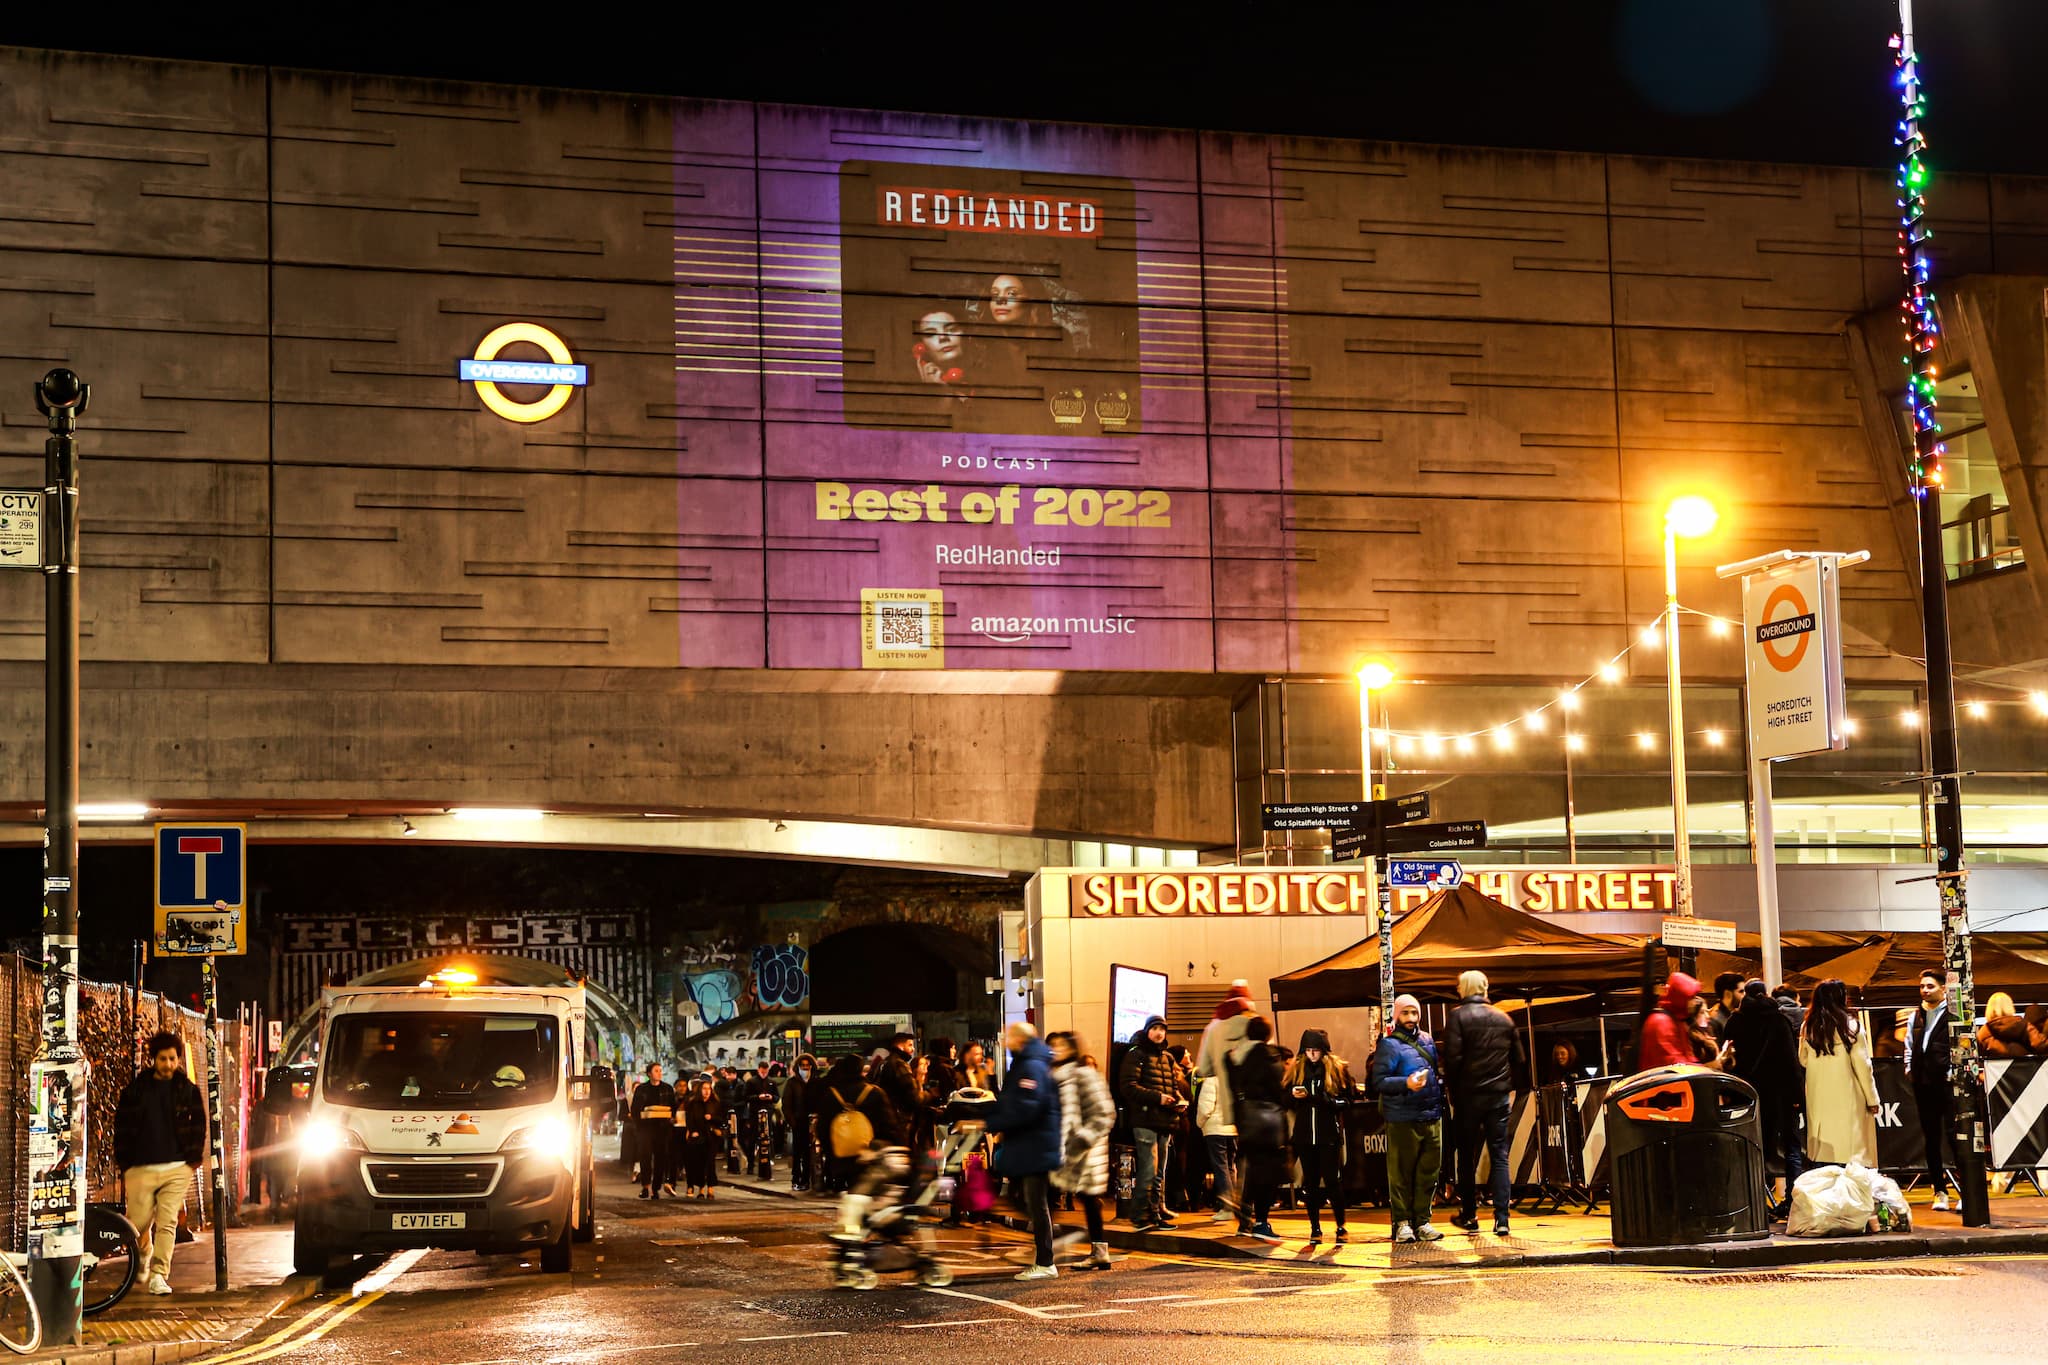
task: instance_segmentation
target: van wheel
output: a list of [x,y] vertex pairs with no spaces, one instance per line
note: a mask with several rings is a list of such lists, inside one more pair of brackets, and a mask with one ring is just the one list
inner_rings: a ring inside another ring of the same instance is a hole
[[571,1270],[571,1243],[573,1227],[566,1224],[559,1238],[542,1249],[540,1260],[542,1272],[551,1274],[566,1273]]
[[581,1243],[591,1243],[595,1236],[594,1178],[593,1172],[586,1171],[580,1183],[579,1207],[574,1226],[574,1241]]
[[293,1267],[296,1274],[325,1277],[331,1268],[334,1258],[334,1252],[324,1244],[312,1240],[303,1233],[295,1231],[293,1246]]

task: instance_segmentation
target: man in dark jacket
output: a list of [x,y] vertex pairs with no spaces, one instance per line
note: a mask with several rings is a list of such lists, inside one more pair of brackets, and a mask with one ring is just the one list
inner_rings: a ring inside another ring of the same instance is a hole
[[1013,1023],[1005,1035],[1011,1058],[1000,1095],[984,1121],[989,1132],[1003,1136],[996,1159],[999,1174],[1018,1183],[1018,1198],[1033,1226],[1035,1265],[1014,1277],[1025,1281],[1057,1277],[1053,1256],[1051,1215],[1048,1194],[1048,1175],[1062,1166],[1061,1121],[1057,1083],[1051,1075],[1051,1053],[1030,1024]]
[[1786,1176],[1786,1201],[1772,1216],[1788,1212],[1792,1186],[1804,1168],[1804,1153],[1797,1126],[1798,1102],[1801,1086],[1796,1039],[1784,1014],[1761,980],[1752,979],[1746,983],[1740,1006],[1726,1028],[1725,1041],[1733,1047],[1731,1070],[1757,1090],[1766,1160],[1772,1156],[1774,1146]]
[[935,1144],[936,1128],[950,1097],[962,1084],[955,1063],[955,1045],[950,1039],[938,1038],[930,1041],[927,1048],[925,1073],[920,1084],[920,1105],[916,1136],[920,1150],[927,1150]]
[[1508,1236],[1512,1193],[1509,1157],[1509,1123],[1515,1079],[1526,1064],[1520,1041],[1507,1014],[1488,1003],[1489,980],[1481,971],[1467,970],[1458,979],[1462,1002],[1450,1015],[1438,1039],[1445,1086],[1452,1107],[1461,1212],[1451,1223],[1470,1234],[1479,1231],[1476,1167],[1482,1143],[1488,1153],[1495,1236]]
[[737,1108],[740,1130],[740,1143],[743,1159],[751,1167],[758,1147],[761,1125],[768,1124],[772,1135],[775,1109],[780,1099],[780,1088],[770,1073],[772,1059],[764,1054],[756,1058],[754,1074],[740,1082]]
[[1905,1067],[1914,1094],[1923,1138],[1925,1164],[1929,1182],[1935,1193],[1934,1211],[1948,1211],[1949,1205],[1943,1154],[1943,1141],[1950,1126],[1952,1040],[1944,979],[1932,969],[1921,972],[1918,985],[1921,1007],[1914,1012],[1907,1029]]
[[1442,1159],[1443,1089],[1434,1041],[1420,1029],[1420,1004],[1411,994],[1396,998],[1394,1027],[1380,1042],[1371,1062],[1370,1087],[1380,1099],[1385,1120],[1388,1183],[1394,1242],[1435,1241],[1443,1235],[1428,1222]]
[[870,1079],[884,1093],[892,1112],[892,1127],[887,1134],[880,1134],[889,1145],[908,1147],[912,1145],[919,1106],[919,1094],[914,1072],[915,1034],[899,1032],[894,1036],[888,1049],[874,1069]]
[[122,1173],[128,1217],[149,1251],[147,1290],[154,1294],[171,1294],[168,1276],[175,1244],[178,1214],[207,1148],[208,1124],[199,1090],[184,1072],[182,1043],[175,1034],[160,1031],[149,1040],[151,1065],[137,1074],[119,1096],[115,1120],[115,1158]]
[[1166,1051],[1167,1030],[1164,1018],[1153,1015],[1132,1039],[1120,1065],[1115,1092],[1132,1134],[1135,1150],[1135,1184],[1131,1217],[1135,1229],[1142,1231],[1174,1226],[1175,1221],[1164,1206],[1164,1179],[1171,1132],[1181,1111],[1186,1108],[1178,1069]]
[[635,1088],[630,1107],[641,1157],[641,1199],[658,1198],[661,1192],[673,1196],[672,1138],[677,1100],[674,1088],[664,1080],[661,1066],[657,1063],[649,1066],[647,1079]]
[[809,1090],[816,1072],[816,1058],[807,1053],[797,1057],[790,1075],[783,1085],[781,1102],[791,1144],[791,1190],[796,1193],[808,1189],[811,1178],[813,1141]]

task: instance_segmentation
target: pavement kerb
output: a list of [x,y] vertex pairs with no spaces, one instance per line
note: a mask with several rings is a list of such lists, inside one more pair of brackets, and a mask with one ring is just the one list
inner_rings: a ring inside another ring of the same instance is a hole
[[291,1275],[281,1283],[282,1295],[265,1310],[233,1321],[229,1331],[219,1338],[126,1342],[109,1345],[86,1344],[67,1349],[47,1348],[24,1358],[34,1365],[170,1365],[227,1350],[267,1321],[315,1296],[321,1288],[318,1276]]
[[[1788,1241],[1783,1239],[1658,1247],[1592,1246],[1568,1250],[1514,1252],[1474,1261],[1443,1262],[1418,1258],[1412,1269],[1471,1269],[1558,1267],[1586,1264],[1698,1269],[1774,1268],[1818,1264],[1940,1256],[1981,1256],[2020,1253],[2048,1253],[2048,1229],[1970,1232],[1953,1236],[1886,1234],[1867,1237]],[[1118,1249],[1196,1259],[1263,1261],[1271,1257],[1267,1247],[1242,1245],[1223,1239],[1105,1227],[1105,1242]],[[792,1201],[802,1197],[786,1188],[727,1178],[729,1186]],[[1029,1220],[1011,1212],[993,1211],[990,1218],[1009,1229],[1030,1232]]]

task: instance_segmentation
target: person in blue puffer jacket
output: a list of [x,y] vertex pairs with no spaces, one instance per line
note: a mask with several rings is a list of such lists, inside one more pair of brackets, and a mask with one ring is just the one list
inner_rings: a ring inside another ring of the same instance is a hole
[[1393,1029],[1379,1042],[1370,1066],[1370,1087],[1381,1103],[1385,1121],[1388,1183],[1394,1242],[1435,1241],[1443,1236],[1429,1221],[1442,1162],[1441,1121],[1445,1112],[1442,1083],[1434,1040],[1420,1029],[1420,1004],[1413,996],[1403,994],[1395,1001]]
[[1058,1086],[1051,1073],[1051,1054],[1033,1026],[1022,1022],[1011,1024],[1004,1037],[1012,1058],[999,1097],[984,1121],[989,1132],[1003,1135],[996,1159],[997,1173],[1018,1183],[1018,1198],[1032,1225],[1035,1247],[1035,1264],[1015,1277],[1021,1281],[1056,1277],[1047,1177],[1063,1164]]

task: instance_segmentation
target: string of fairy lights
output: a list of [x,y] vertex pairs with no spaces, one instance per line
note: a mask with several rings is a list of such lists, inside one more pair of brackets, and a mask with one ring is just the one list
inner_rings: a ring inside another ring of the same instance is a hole
[[1940,334],[1935,295],[1931,287],[1932,259],[1929,244],[1932,238],[1925,192],[1932,175],[1923,156],[1928,147],[1919,123],[1926,110],[1926,98],[1920,83],[1917,54],[1903,30],[1891,38],[1901,110],[1894,137],[1901,154],[1896,184],[1900,223],[1897,244],[1906,284],[1900,304],[1907,352],[1902,361],[1910,371],[1908,396],[1913,435],[1912,474],[1915,497],[1938,495],[1945,478],[1943,460],[1946,453],[1937,416],[1935,351]]
[[[1627,661],[1638,651],[1656,651],[1663,646],[1663,615],[1631,632],[1631,642],[1578,681],[1559,689],[1550,700],[1523,711],[1520,715],[1464,732],[1374,726],[1371,737],[1375,752],[1396,758],[1470,756],[1486,751],[1512,752],[1526,739],[1547,738],[1554,724],[1562,731],[1561,745],[1569,753],[1586,753],[1593,737],[1575,719],[1608,688],[1621,686],[1632,677]],[[2034,690],[2012,697],[1979,697],[1963,704],[1963,713],[1972,720],[1990,720],[1996,707],[2024,706],[2035,715],[2048,717],[2048,691]],[[1708,638],[1729,639],[1741,632],[1741,621],[1680,605],[1679,614],[1699,620]],[[1723,727],[1707,726],[1694,732],[1706,748],[1719,748],[1740,742],[1740,735]],[[1666,737],[1658,730],[1633,731],[1631,744],[1643,752],[1660,748]],[[1918,730],[1923,720],[1918,705],[1900,710],[1895,723],[1904,730]],[[1853,715],[1843,720],[1844,733],[1854,739],[1863,724]]]
[[[1898,249],[1905,285],[1900,304],[1906,353],[1901,362],[1909,369],[1908,404],[1914,443],[1910,467],[1915,498],[1938,497],[1944,485],[1946,448],[1937,412],[1938,369],[1934,359],[1941,335],[1936,296],[1931,286],[1933,265],[1926,193],[1932,175],[1926,156],[1928,144],[1920,123],[1927,109],[1916,50],[1903,25],[1890,39],[1901,114],[1894,133],[1900,159],[1895,182],[1899,214]],[[1631,674],[1626,666],[1632,652],[1661,648],[1664,616],[1632,632],[1632,642],[1551,700],[1516,717],[1462,733],[1375,728],[1371,735],[1376,750],[1396,758],[1476,754],[1483,748],[1508,752],[1525,736],[1544,736],[1555,719],[1561,724],[1563,748],[1569,753],[1584,752],[1589,742],[1585,729],[1572,721],[1601,686],[1621,685]],[[1963,714],[1971,720],[1991,720],[1994,707],[2024,705],[2034,714],[2048,717],[2048,692],[2033,690],[2020,697],[1982,697],[1963,703]],[[1680,605],[1679,614],[1700,619],[1709,637],[1724,638],[1740,630],[1740,622]],[[1715,749],[1732,741],[1727,730],[1709,726],[1697,732],[1704,746]],[[1645,751],[1659,748],[1664,736],[1646,729],[1634,733],[1634,746]],[[1896,721],[1902,729],[1918,730],[1923,720],[1916,705],[1900,712]],[[1846,717],[1842,728],[1852,738],[1860,728],[1857,718]]]

